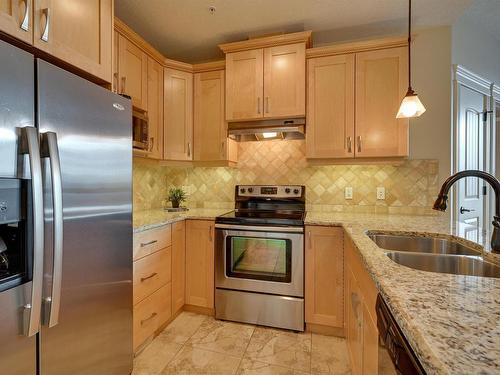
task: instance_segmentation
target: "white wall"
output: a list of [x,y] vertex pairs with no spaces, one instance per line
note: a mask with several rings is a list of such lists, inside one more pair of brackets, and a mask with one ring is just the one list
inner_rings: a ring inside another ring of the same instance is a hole
[[446,26],[416,31],[413,38],[412,51],[412,63],[413,87],[426,108],[426,112],[420,117],[410,120],[410,159],[439,159],[439,185],[450,175],[451,171],[451,72],[451,27]]
[[467,69],[487,80],[500,84],[500,41],[481,29],[481,27],[474,23],[466,14],[459,19],[452,27],[452,62],[463,66]]

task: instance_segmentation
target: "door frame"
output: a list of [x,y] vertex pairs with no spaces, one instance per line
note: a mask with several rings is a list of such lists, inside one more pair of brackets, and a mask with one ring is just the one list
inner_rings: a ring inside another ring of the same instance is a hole
[[[453,78],[452,85],[452,153],[451,157],[452,163],[452,173],[457,173],[459,170],[458,143],[459,145],[459,127],[460,95],[461,87],[465,87],[475,91],[485,96],[486,100],[485,107],[487,114],[485,134],[484,155],[485,171],[495,175],[495,149],[496,145],[495,128],[495,102],[500,103],[500,87],[460,65],[454,64],[452,68],[452,74]],[[487,198],[483,202],[484,226],[488,222],[493,213],[494,201],[493,193],[490,186],[486,184],[488,191]],[[452,205],[451,216],[452,221],[458,221],[458,196],[455,186],[451,193],[451,200]]]

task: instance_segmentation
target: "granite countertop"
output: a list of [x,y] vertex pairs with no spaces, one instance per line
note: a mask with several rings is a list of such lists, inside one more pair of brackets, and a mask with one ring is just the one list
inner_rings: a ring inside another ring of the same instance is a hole
[[[365,266],[416,354],[428,374],[500,374],[500,279],[434,273],[416,270],[397,264],[384,255],[384,251],[375,245],[366,234],[367,231],[393,231],[432,234],[463,239],[470,230],[470,226],[454,224],[444,216],[418,216],[383,214],[361,214],[308,212],[304,223],[312,225],[342,226],[351,237],[360,254]],[[135,233],[186,219],[211,219],[230,211],[230,209],[191,209],[185,212],[170,213],[160,209],[135,212],[133,223]],[[489,233],[478,231],[475,247],[483,252],[483,257],[500,264],[500,257],[489,252]]]
[[[384,251],[377,247],[366,235],[366,231],[401,231],[464,237],[470,227],[453,224],[443,216],[412,216],[369,214],[324,213],[308,212],[305,224],[341,226],[347,231],[358,249],[365,266],[422,364],[428,374],[500,374],[500,279],[434,273],[415,270],[397,264],[384,255]],[[487,233],[480,232],[476,241],[485,247],[476,246],[484,252],[485,257],[496,262],[500,259],[497,255],[489,253],[489,237]]]
[[187,219],[213,220],[218,216],[231,211],[231,209],[209,209],[191,208],[187,211],[177,212],[168,212],[162,209],[157,209],[138,211],[133,213],[133,223],[134,233],[136,233],[168,224]]

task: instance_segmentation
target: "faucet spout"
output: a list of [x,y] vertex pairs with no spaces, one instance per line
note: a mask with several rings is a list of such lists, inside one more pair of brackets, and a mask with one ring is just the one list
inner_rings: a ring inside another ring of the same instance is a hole
[[457,173],[449,177],[443,184],[436,200],[433,206],[433,209],[441,211],[445,211],[447,208],[447,203],[449,191],[455,182],[463,178],[470,177],[475,177],[483,179],[491,185],[495,194],[495,213],[493,223],[492,221],[493,229],[491,243],[492,252],[500,254],[500,181],[491,174],[477,170],[465,170]]

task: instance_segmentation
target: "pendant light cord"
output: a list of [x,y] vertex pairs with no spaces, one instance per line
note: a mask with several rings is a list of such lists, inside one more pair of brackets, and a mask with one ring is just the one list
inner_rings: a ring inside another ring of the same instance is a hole
[[411,89],[411,14],[412,16],[411,10],[411,6],[412,2],[413,1],[409,0],[409,13],[408,20],[409,18],[408,27],[408,79],[409,89]]

